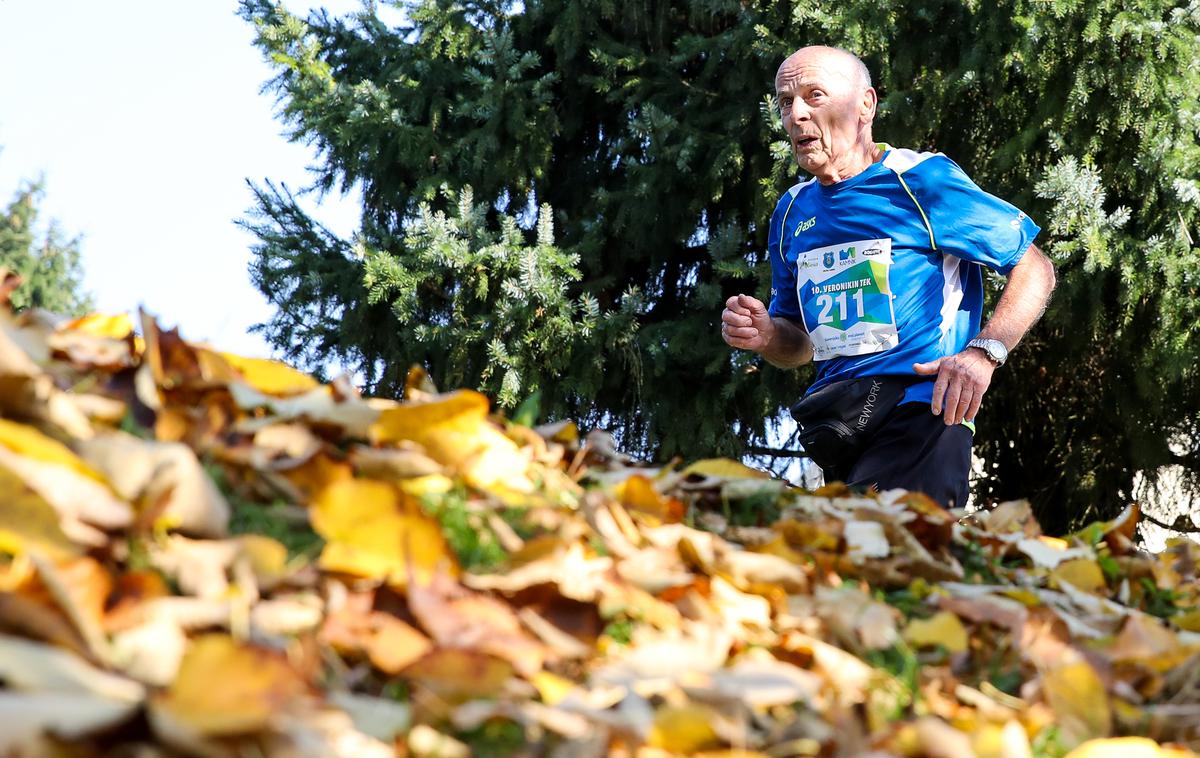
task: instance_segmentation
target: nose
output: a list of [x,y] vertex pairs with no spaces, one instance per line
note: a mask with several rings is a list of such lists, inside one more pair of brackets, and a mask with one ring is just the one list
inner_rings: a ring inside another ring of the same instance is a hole
[[804,99],[800,97],[796,97],[792,99],[791,106],[789,110],[789,117],[792,123],[802,123],[810,119],[810,109]]

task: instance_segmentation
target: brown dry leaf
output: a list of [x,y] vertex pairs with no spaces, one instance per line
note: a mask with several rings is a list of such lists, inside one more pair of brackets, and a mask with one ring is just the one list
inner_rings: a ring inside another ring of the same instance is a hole
[[405,669],[405,677],[428,688],[443,700],[455,702],[478,697],[486,697],[498,694],[515,672],[510,661],[480,651],[457,648],[438,648]]
[[364,445],[355,445],[350,450],[348,459],[354,469],[360,476],[388,480],[402,480],[444,473],[444,466],[416,449],[396,448],[375,448]]
[[1196,647],[1182,644],[1177,635],[1156,618],[1140,614],[1131,614],[1125,619],[1120,632],[1109,647],[1103,650],[1113,662],[1135,662],[1143,664],[1158,672],[1163,673],[1178,665],[1196,653]]
[[[608,557],[589,557],[581,543],[574,542],[568,545],[556,544],[553,552],[543,558],[527,562],[504,573],[484,575],[478,574],[464,576],[463,583],[469,587],[482,590],[495,590],[512,593],[541,584],[551,584],[556,586],[563,597],[584,602],[593,601],[610,580],[609,575],[613,567],[613,560]],[[628,559],[620,565],[628,565]]]
[[310,510],[313,527],[326,541],[318,563],[323,569],[383,580],[404,587],[411,580],[427,584],[438,570],[457,574],[457,565],[437,522],[425,515],[411,498],[389,484],[370,480],[349,479],[336,482],[325,489],[317,496]]
[[344,609],[326,616],[319,638],[344,655],[366,655],[374,666],[385,673],[392,675],[400,673],[408,666],[431,651],[433,646],[429,639],[408,624],[393,615],[379,611],[363,613],[350,609]]
[[76,627],[53,601],[43,593],[22,592],[0,592],[0,634],[11,634],[42,641],[76,654],[86,659],[93,654]]
[[48,735],[65,740],[77,740],[110,730],[131,719],[140,709],[140,703],[108,699],[85,693],[50,692],[22,693],[0,691],[0,724],[4,725],[0,733],[0,753],[13,756],[52,756],[61,754],[62,746],[41,741]]
[[113,666],[128,676],[140,682],[158,687],[167,687],[177,675],[188,641],[180,625],[174,620],[164,616],[156,616],[136,626],[125,629],[112,637],[110,661]]
[[79,449],[85,461],[104,475],[121,498],[152,510],[154,517],[163,519],[164,523],[185,533],[205,537],[223,537],[227,532],[231,508],[200,463],[192,449],[182,443],[163,443],[144,440],[121,432],[109,432],[80,443]]
[[487,398],[476,392],[462,390],[422,403],[408,403],[384,410],[371,428],[371,440],[378,444],[391,444],[407,441],[420,445],[430,457],[462,474],[469,484],[487,490],[529,492],[533,486],[527,475],[530,461],[515,444],[487,419],[489,404]]
[[149,713],[156,731],[162,736],[170,735],[203,738],[249,734],[261,731],[282,712],[307,707],[311,692],[309,686],[280,655],[259,647],[241,643],[226,635],[212,634],[195,639],[185,654],[177,676],[169,688],[151,701]]
[[134,366],[140,352],[133,338],[133,323],[127,314],[110,315],[90,314],[62,325],[45,337],[45,344],[56,357],[60,356],[78,366],[109,371],[116,371]]
[[73,654],[44,644],[10,636],[0,635],[0,678],[10,690],[90,694],[109,700],[138,704],[145,698],[145,688],[137,682],[97,669]]
[[141,623],[146,617],[146,604],[150,601],[170,595],[170,590],[163,578],[158,572],[150,570],[129,570],[116,576],[115,587],[108,597],[106,614],[103,623],[106,630],[110,632],[122,630]]
[[108,643],[103,631],[104,606],[113,585],[111,577],[102,565],[89,557],[80,557],[56,564],[37,554],[31,556],[37,569],[40,582],[47,594],[73,624],[95,659],[105,661],[108,657]]
[[428,583],[411,582],[406,589],[410,610],[424,629],[442,647],[475,649],[509,661],[523,676],[531,676],[555,657],[551,649],[529,635],[510,606],[489,596],[469,591],[442,574],[438,574]]

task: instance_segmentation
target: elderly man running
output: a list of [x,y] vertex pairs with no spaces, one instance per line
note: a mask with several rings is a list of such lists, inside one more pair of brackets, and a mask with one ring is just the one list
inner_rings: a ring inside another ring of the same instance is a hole
[[[951,159],[939,153],[922,153],[874,142],[871,130],[878,100],[865,65],[851,53],[831,47],[806,47],[789,56],[777,70],[775,85],[781,117],[797,163],[814,178],[791,187],[778,202],[768,230],[773,283],[769,307],[748,294],[730,297],[722,314],[722,336],[731,347],[756,351],[777,367],[790,368],[816,361],[816,380],[793,412],[801,427],[801,442],[829,479],[882,489],[898,487],[926,492],[944,505],[961,506],[966,502],[975,416],[994,373],[1044,310],[1056,280],[1052,264],[1032,242],[1040,229],[1025,213],[980,189]],[[982,267],[986,266],[1008,277],[994,312],[982,328],[983,292]]]

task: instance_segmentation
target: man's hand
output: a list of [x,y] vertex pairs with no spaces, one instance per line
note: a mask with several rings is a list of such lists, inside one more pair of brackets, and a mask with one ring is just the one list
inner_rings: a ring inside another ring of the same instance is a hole
[[763,303],[755,298],[744,295],[736,295],[728,299],[721,318],[721,331],[724,341],[732,347],[760,352],[766,349],[774,337],[775,327],[772,319]]
[[812,360],[813,348],[809,336],[802,326],[786,318],[770,316],[766,306],[756,298],[744,295],[736,295],[728,299],[721,320],[721,331],[723,340],[732,347],[758,352],[771,364],[781,368],[794,368]]
[[[1000,340],[1011,351],[1042,314],[1056,282],[1053,264],[1036,245],[1031,244],[1009,274],[992,317],[977,336],[983,338]],[[913,368],[918,375],[937,376],[934,386],[931,408],[935,415],[942,414],[946,425],[952,425],[974,419],[996,367],[981,349],[967,348],[962,352],[927,363],[914,364]]]
[[968,348],[962,352],[926,363],[913,364],[913,369],[918,375],[937,376],[933,389],[931,408],[935,415],[942,414],[946,426],[953,426],[965,420],[974,420],[984,395],[989,386],[995,366],[982,350],[975,348]]

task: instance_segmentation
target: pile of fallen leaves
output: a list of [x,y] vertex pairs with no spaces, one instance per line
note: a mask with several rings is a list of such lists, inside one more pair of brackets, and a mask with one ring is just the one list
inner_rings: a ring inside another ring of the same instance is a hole
[[570,422],[534,429],[490,417],[486,398],[468,391],[437,395],[415,371],[403,402],[363,398],[346,379],[324,385],[281,364],[229,355],[189,342],[143,315],[138,335],[130,318],[92,316],[70,322],[36,312],[0,317],[0,748],[5,755],[386,756],[707,754],[749,756],[1182,756],[1200,737],[1200,611],[1197,545],[1181,540],[1156,556],[1134,550],[1135,510],[1062,539],[1044,536],[1023,502],[963,517],[902,491],[864,498],[836,488],[807,494],[727,459],[653,468],[629,462],[600,432],[581,440]]

